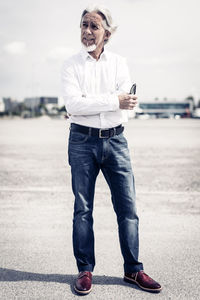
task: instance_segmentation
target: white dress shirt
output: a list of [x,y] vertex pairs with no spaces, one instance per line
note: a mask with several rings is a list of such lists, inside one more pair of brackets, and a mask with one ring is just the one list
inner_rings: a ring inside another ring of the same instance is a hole
[[104,50],[98,61],[88,54],[83,48],[79,53],[73,56],[64,62],[61,73],[62,81],[62,93],[67,111],[70,115],[70,122],[86,126],[100,128],[109,128],[114,127],[128,120],[128,114],[127,110],[121,110],[119,107],[118,95],[122,93],[129,93],[131,84],[128,68],[124,58],[116,54]]

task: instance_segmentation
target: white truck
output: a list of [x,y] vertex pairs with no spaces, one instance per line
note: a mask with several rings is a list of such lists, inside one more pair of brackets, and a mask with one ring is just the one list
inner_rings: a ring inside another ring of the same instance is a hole
[[0,97],[0,115],[4,115],[5,113],[5,105],[4,101],[2,97]]

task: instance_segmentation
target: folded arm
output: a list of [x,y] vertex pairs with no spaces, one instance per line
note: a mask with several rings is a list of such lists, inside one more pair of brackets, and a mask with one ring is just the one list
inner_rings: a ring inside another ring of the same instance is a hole
[[67,112],[72,115],[94,115],[102,113],[102,112],[115,111],[119,109],[125,109],[130,110],[134,108],[137,102],[137,97],[132,95],[128,94],[131,84],[130,79],[128,68],[125,59],[120,59],[117,64],[116,89],[115,93],[91,94],[83,95],[82,91],[81,91],[79,82],[75,71],[73,65],[64,64],[62,71],[62,93],[64,100]]
[[62,92],[65,103],[66,108],[69,114],[74,115],[91,115],[98,114],[102,112],[113,111],[119,109],[119,100],[117,95],[108,93],[105,94],[83,95],[77,78],[74,71],[72,66],[66,67],[64,66],[62,70]]

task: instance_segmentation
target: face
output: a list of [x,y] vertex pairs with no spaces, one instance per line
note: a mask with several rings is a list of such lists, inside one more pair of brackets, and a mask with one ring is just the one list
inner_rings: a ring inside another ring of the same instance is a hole
[[102,18],[99,14],[92,12],[93,13],[89,13],[85,14],[82,20],[81,27],[81,41],[86,48],[91,49],[91,52],[97,49],[102,50],[104,46],[104,41],[109,38],[110,34],[107,30],[105,30],[102,24]]

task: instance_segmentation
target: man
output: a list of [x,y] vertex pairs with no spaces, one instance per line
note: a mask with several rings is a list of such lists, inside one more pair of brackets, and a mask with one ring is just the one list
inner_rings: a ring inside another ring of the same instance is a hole
[[142,263],[138,261],[138,217],[136,212],[134,179],[126,140],[124,136],[122,123],[127,121],[127,111],[133,109],[137,103],[137,97],[128,93],[131,86],[128,69],[125,60],[118,55],[105,51],[104,47],[115,30],[110,13],[107,9],[99,7],[89,7],[83,11],[81,19],[81,41],[83,45],[83,49],[64,63],[62,71],[62,86],[66,109],[69,114],[71,121],[68,151],[72,177],[72,187],[75,198],[73,225],[73,247],[79,273],[74,286],[76,292],[83,295],[90,293],[92,286],[92,272],[95,266],[93,220],[92,213],[96,177],[101,169],[111,191],[113,206],[117,216],[120,244],[124,262],[124,280],[130,283],[136,284],[141,288],[148,291],[157,292],[161,290],[161,285],[144,273]]

